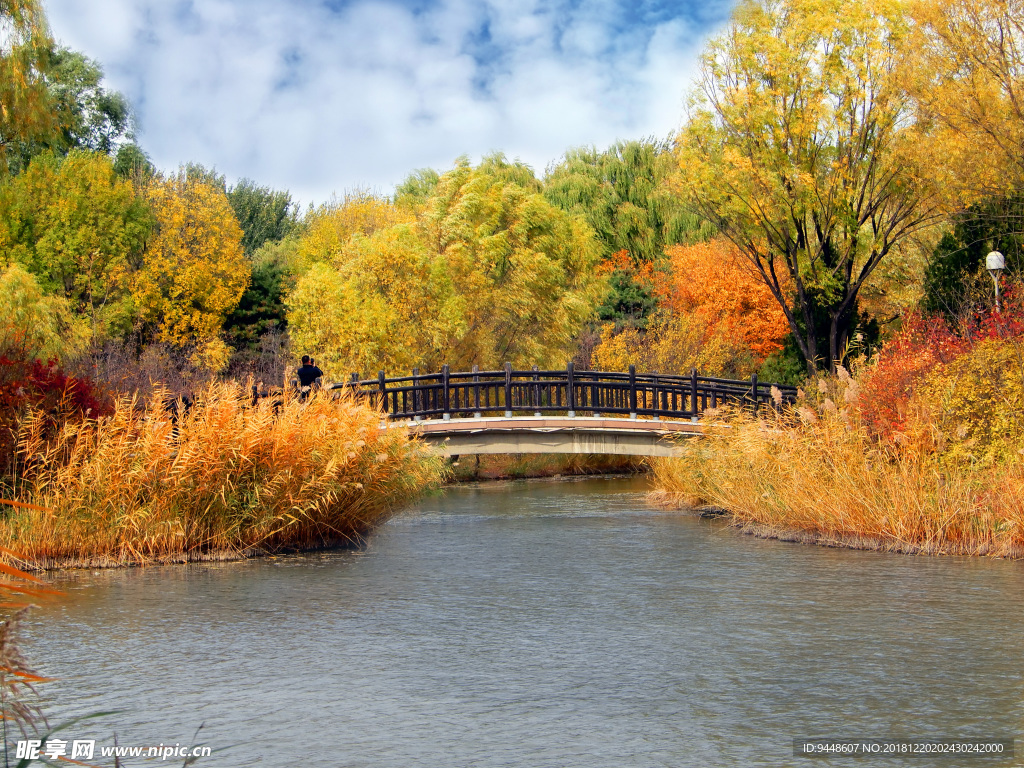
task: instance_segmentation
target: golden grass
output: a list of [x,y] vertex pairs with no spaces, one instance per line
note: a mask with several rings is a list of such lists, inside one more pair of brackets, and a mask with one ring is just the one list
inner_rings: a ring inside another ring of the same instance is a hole
[[381,430],[379,414],[348,399],[316,396],[304,403],[290,398],[276,409],[266,400],[253,408],[239,385],[216,382],[199,394],[192,408],[174,425],[159,395],[144,404],[129,396],[118,400],[113,417],[64,425],[56,439],[44,439],[45,415],[32,413],[23,424],[18,445],[27,470],[15,481],[14,496],[35,508],[19,507],[8,511],[0,524],[0,546],[13,550],[35,565],[107,565],[238,556],[255,551],[310,548],[357,541],[404,502],[440,479],[442,464],[402,430]]
[[1019,463],[996,466],[944,464],[938,456],[913,445],[888,450],[880,448],[846,415],[817,415],[804,408],[804,420],[792,414],[757,420],[739,412],[728,413],[720,426],[710,428],[705,439],[687,441],[681,457],[653,461],[655,500],[673,507],[713,506],[731,514],[735,523],[757,535],[832,545],[914,553],[1024,556],[1024,470]]

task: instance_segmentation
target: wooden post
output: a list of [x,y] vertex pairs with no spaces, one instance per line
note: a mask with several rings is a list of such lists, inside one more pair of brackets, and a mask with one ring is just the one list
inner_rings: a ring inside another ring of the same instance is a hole
[[380,404],[386,417],[388,410],[385,376],[385,371],[380,370],[378,376],[378,381],[380,397]]
[[630,389],[629,394],[629,399],[630,419],[637,419],[637,399],[636,376],[635,365],[631,364],[629,367],[629,385]]
[[758,414],[758,378],[755,372],[751,377],[751,385],[753,400],[753,407],[755,416]]
[[450,399],[449,384],[450,378],[449,365],[445,363],[442,368],[443,407],[443,420],[450,420],[451,416],[450,411]]
[[413,399],[413,420],[417,422],[422,419],[421,411],[423,410],[418,378],[419,376],[419,370],[417,366],[412,369]]
[[[532,395],[533,405],[535,409],[534,414],[535,417],[540,417],[541,413],[539,410],[541,399],[539,383],[534,383]],[[533,374],[532,378],[534,382],[539,382],[538,366],[533,364],[532,368]]]
[[505,377],[505,418],[512,418],[512,387],[511,364],[507,361],[504,365]]
[[575,418],[575,402],[574,379],[574,364],[570,361],[567,365],[567,395],[568,417]]
[[690,384],[690,396],[692,409],[691,416],[691,422],[698,422],[698,395],[697,372],[696,367],[691,367]]
[[655,412],[653,418],[655,421],[660,420],[661,400],[661,394],[658,387],[658,380],[657,371],[652,371],[652,392],[653,404]]
[[479,370],[479,365],[474,365],[472,369],[474,386],[474,418],[481,418],[482,414],[480,411],[480,388],[479,383],[480,379],[478,374]]

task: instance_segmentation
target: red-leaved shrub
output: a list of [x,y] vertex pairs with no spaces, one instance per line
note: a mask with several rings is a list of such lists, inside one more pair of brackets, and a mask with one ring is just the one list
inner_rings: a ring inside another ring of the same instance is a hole
[[113,413],[113,401],[88,379],[71,376],[61,369],[55,361],[46,362],[27,358],[10,349],[0,354],[0,477],[9,478],[17,471],[18,459],[15,450],[17,435],[23,418],[30,408],[44,415],[49,420],[48,431],[55,432],[66,421],[83,418],[96,418]]
[[862,422],[874,437],[887,440],[905,429],[912,398],[917,387],[935,365],[949,362],[968,348],[969,342],[954,332],[941,317],[930,317],[914,314],[906,318],[902,330],[886,343],[875,362],[860,379],[860,384],[856,405],[861,414]]

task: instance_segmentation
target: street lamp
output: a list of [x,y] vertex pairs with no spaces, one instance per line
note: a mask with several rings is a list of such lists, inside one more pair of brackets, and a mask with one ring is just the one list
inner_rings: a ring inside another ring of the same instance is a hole
[[997,313],[1001,312],[999,281],[999,276],[1001,272],[1005,267],[1004,255],[998,251],[991,251],[986,258],[986,266],[988,271],[992,277],[995,288],[995,303]]

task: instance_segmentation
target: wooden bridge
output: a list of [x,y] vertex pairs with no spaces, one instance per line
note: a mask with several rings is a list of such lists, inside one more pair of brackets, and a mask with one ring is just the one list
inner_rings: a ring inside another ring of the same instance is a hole
[[467,455],[487,453],[559,453],[667,456],[677,451],[675,437],[701,434],[700,416],[705,410],[729,403],[745,405],[756,411],[796,400],[796,387],[759,382],[756,375],[745,381],[698,376],[694,368],[689,376],[637,373],[632,365],[626,373],[575,370],[571,363],[563,370],[514,370],[507,362],[502,371],[451,372],[446,364],[439,373],[421,374],[415,369],[409,377],[388,378],[382,370],[376,379],[362,380],[354,373],[350,382],[332,385],[332,390],[348,390],[380,410],[389,422],[397,422],[437,446],[445,455]]

